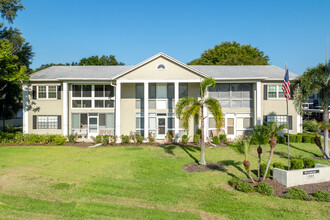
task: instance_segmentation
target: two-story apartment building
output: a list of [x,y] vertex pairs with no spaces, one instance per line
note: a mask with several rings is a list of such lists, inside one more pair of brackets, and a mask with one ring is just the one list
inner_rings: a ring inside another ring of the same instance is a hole
[[[209,88],[208,96],[218,99],[222,107],[225,118],[225,126],[222,131],[230,138],[235,138],[249,131],[253,125],[260,124],[264,121],[277,121],[277,123],[287,123],[286,110],[286,102],[281,87],[285,70],[272,65],[256,66],[201,66],[187,65],[163,53],[160,53],[134,66],[55,66],[42,70],[31,75],[29,83],[23,86],[23,129],[24,133],[30,133],[43,134],[47,133],[68,135],[72,133],[76,134],[81,138],[89,138],[93,136],[107,134],[114,134],[118,136],[135,132],[147,137],[149,132],[155,135],[158,140],[163,140],[168,130],[179,137],[186,132],[181,127],[179,121],[175,116],[175,106],[179,99],[186,96],[198,97],[200,82],[207,77],[213,77],[217,83],[215,88]],[[301,118],[295,110],[290,99],[289,104],[289,128],[291,133],[301,132]],[[211,114],[206,113],[206,136],[214,134],[215,124]],[[191,137],[198,126],[192,122],[189,131]],[[294,79],[297,75],[290,72],[290,79]]]

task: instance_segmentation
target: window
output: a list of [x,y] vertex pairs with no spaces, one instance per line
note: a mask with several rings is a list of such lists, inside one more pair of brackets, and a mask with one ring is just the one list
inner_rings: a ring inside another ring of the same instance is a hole
[[249,108],[253,105],[252,84],[244,83],[242,84],[216,84],[215,88],[209,87],[209,96],[218,99],[223,109],[224,108]]
[[267,117],[267,121],[268,123],[275,122],[278,124],[276,125],[286,124],[287,122],[287,116],[283,115],[270,115],[268,116]]
[[165,65],[164,64],[160,64],[157,66],[157,70],[164,70],[165,69]]
[[136,113],[136,133],[142,136],[144,135],[144,114],[142,113]]
[[188,96],[188,83],[179,83],[179,98],[186,97]]
[[38,116],[38,120],[37,118],[38,124],[38,129],[57,129],[58,127],[58,116]]
[[114,89],[112,86],[108,85],[72,85],[72,108],[114,108]]
[[38,86],[38,99],[56,99],[57,97],[57,86]]
[[268,97],[271,98],[285,98],[282,88],[282,85],[268,85]]

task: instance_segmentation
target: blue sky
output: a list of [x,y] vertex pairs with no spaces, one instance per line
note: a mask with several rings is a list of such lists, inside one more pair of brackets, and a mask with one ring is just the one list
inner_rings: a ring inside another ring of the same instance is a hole
[[27,9],[20,12],[13,26],[21,29],[25,38],[33,45],[34,57],[32,68],[38,67],[42,64],[78,61],[82,58],[94,55],[115,55],[118,61],[123,62],[127,65],[134,65],[159,52],[163,52],[185,63],[200,56],[202,52],[224,41],[236,41],[242,44],[250,44],[265,52],[270,58],[270,63],[283,68],[287,61],[290,71],[300,74],[308,67],[314,66],[325,61],[326,41],[326,36],[330,34],[330,1],[325,0],[309,1],[300,0],[278,1],[234,1],[213,0],[195,1],[173,0],[161,1],[129,1],[125,0],[115,1],[97,0],[99,1],[81,0],[21,0]]

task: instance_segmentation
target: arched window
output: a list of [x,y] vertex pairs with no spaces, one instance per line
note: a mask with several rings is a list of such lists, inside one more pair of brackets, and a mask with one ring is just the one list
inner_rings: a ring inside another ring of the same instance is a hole
[[165,65],[164,64],[160,64],[157,66],[157,70],[164,70],[165,69]]

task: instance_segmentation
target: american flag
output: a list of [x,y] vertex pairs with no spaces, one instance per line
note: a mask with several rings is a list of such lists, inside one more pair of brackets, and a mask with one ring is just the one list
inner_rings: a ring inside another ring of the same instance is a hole
[[284,79],[282,87],[283,93],[284,91],[284,97],[285,95],[287,102],[290,98],[290,89],[289,74],[287,66],[286,65],[286,70]]

